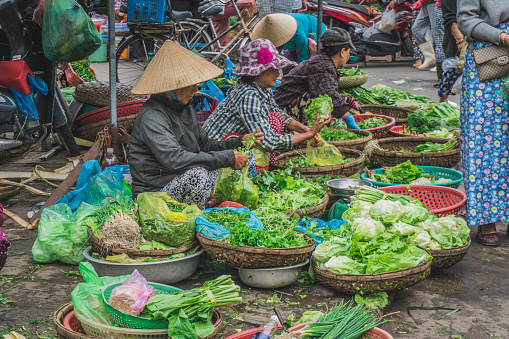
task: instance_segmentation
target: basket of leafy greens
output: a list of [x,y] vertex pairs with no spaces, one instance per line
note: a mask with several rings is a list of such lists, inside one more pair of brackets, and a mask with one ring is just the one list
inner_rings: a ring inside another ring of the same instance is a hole
[[382,85],[378,85],[373,87],[369,88],[369,91],[380,98],[385,98],[383,104],[388,105],[393,105],[400,106],[398,101],[414,102],[418,104],[428,104],[431,100],[424,96],[415,95],[410,93],[391,88],[387,86]]
[[275,169],[280,170],[291,168],[293,173],[297,172],[303,174],[305,177],[310,178],[320,177],[325,175],[347,177],[361,171],[364,166],[364,155],[361,151],[342,147],[337,147],[344,159],[338,164],[326,166],[317,166],[313,163],[311,163],[303,150],[296,150],[284,153],[275,158],[275,163],[271,166]]
[[361,71],[358,67],[354,67],[350,70],[342,69],[338,69],[340,76],[338,85],[338,89],[346,89],[363,85],[368,81],[369,74]]
[[392,186],[404,184],[419,184],[443,186],[457,188],[463,180],[463,176],[461,172],[452,169],[429,166],[415,166],[409,160],[393,167],[368,170],[361,174],[361,179],[371,182],[375,188],[388,186]]
[[444,128],[450,131],[459,128],[459,116],[460,118],[459,110],[447,103],[439,103],[441,104],[430,103],[422,106],[414,112],[408,114],[408,120],[406,124],[409,129],[418,133],[426,133],[431,131],[440,130]]
[[424,137],[435,137],[451,139],[453,135],[453,133],[445,128],[439,130],[435,130],[423,133],[419,133],[413,130],[405,125],[400,126],[396,126],[392,127],[389,133],[397,137],[415,137],[419,136]]
[[387,138],[370,142],[366,147],[366,153],[373,166],[378,168],[387,167],[392,167],[410,160],[414,166],[431,166],[447,168],[451,168],[458,164],[460,160],[459,132],[454,130],[452,139],[428,137],[415,137],[411,138],[405,137],[401,137]]
[[320,135],[324,140],[333,145],[337,147],[343,147],[363,151],[368,142],[372,140],[373,137],[371,133],[367,131],[351,129],[338,128],[328,127],[330,128],[325,128],[320,131]]
[[382,115],[374,114],[354,114],[354,118],[360,129],[371,132],[373,136],[373,139],[380,139],[386,136],[391,128],[395,125],[396,119],[392,117]]
[[361,106],[364,112],[370,112],[374,114],[392,117],[396,119],[396,125],[400,125],[406,123],[408,119],[408,115],[413,112],[411,109],[404,108],[395,106],[391,106],[378,104],[362,104]]

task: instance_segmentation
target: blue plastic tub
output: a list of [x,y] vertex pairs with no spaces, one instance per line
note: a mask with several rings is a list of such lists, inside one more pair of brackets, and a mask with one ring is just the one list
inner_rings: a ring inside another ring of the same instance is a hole
[[128,3],[128,21],[133,22],[161,23],[161,24],[166,22],[165,12],[168,8],[166,0],[129,0]]

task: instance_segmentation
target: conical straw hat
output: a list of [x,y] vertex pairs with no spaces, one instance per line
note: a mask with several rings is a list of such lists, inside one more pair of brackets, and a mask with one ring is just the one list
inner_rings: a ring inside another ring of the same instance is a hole
[[179,45],[178,43],[170,41],[166,41],[149,64],[131,91],[134,94],[153,94],[162,93],[197,84],[217,77],[223,74],[223,70],[217,67],[203,58]]
[[276,47],[282,46],[290,40],[295,34],[297,30],[297,21],[290,15],[282,13],[266,15],[254,28],[252,34],[252,40],[263,38],[270,40],[274,45]]

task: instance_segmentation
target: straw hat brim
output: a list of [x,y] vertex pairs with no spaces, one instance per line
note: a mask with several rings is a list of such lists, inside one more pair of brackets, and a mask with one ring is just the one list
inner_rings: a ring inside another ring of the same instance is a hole
[[254,28],[252,34],[252,39],[253,41],[261,38],[268,39],[277,47],[281,46],[288,42],[295,34],[297,30],[297,21],[291,15],[283,13],[276,13],[265,16]]
[[131,91],[134,94],[138,94],[142,95],[163,93],[197,84],[217,77],[223,74],[223,70],[209,62],[203,58],[172,41],[166,41],[149,64]]

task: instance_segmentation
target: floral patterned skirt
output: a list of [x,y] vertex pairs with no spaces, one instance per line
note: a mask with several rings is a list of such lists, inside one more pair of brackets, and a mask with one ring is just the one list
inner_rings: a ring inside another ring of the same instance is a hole
[[[460,119],[461,133],[461,151],[465,189],[468,197],[467,202],[467,222],[469,226],[474,226],[498,222],[507,222],[509,218],[509,198],[507,190],[509,181],[509,173],[507,163],[509,155],[509,101],[499,96],[498,93],[505,79],[497,79],[484,82],[479,81],[472,51],[492,44],[484,41],[477,41],[469,45],[465,58],[461,96],[461,115]],[[509,33],[509,23],[504,23],[498,27]]]

